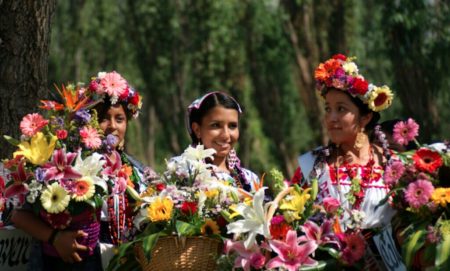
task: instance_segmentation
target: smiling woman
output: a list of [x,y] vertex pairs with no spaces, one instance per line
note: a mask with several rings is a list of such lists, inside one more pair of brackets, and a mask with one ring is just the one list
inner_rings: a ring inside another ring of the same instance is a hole
[[192,140],[192,145],[197,145],[201,144],[208,148],[214,149],[215,153],[211,161],[204,161],[213,165],[212,170],[215,175],[220,179],[227,180],[231,185],[240,187],[247,191],[252,191],[259,183],[259,179],[254,173],[247,169],[241,167],[239,158],[237,156],[234,147],[239,138],[239,120],[242,113],[242,110],[239,104],[234,98],[223,92],[209,92],[200,98],[195,100],[188,108],[187,115],[187,128]]

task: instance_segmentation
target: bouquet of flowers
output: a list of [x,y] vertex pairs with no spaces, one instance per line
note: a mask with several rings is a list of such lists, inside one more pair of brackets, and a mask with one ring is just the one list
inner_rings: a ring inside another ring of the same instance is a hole
[[420,264],[434,266],[444,269],[450,268],[450,210],[447,204],[450,203],[450,187],[439,173],[450,165],[449,144],[420,145],[415,138],[418,136],[419,126],[412,118],[398,123],[394,126],[393,139],[399,144],[406,145],[413,140],[416,144],[417,149],[395,154],[389,162],[384,177],[391,190],[389,194],[393,206],[398,212],[397,223],[403,230],[400,235],[402,240],[403,256],[407,267],[413,265],[415,255],[420,254],[420,258],[415,260],[434,259],[426,263]]
[[277,195],[273,201],[264,203],[264,195],[265,187],[257,191],[251,203],[241,203],[236,206],[232,215],[236,220],[227,226],[228,233],[234,234],[234,238],[226,240],[224,254],[220,260],[221,270],[229,270],[233,268],[241,268],[245,270],[270,270],[278,268],[283,268],[289,270],[308,270],[308,268],[315,270],[321,270],[325,268],[337,268],[341,265],[354,265],[360,261],[364,255],[365,247],[365,242],[360,232],[360,227],[362,220],[361,212],[354,211],[351,216],[353,222],[344,233],[339,223],[339,217],[341,212],[340,203],[335,198],[324,198],[324,206],[315,205],[314,201],[317,195],[317,180],[313,181],[311,188],[301,188],[296,185],[292,186],[280,185],[280,181],[284,179],[280,173],[272,170],[271,175],[279,185],[274,185]]
[[[93,104],[92,94],[81,84],[70,84],[57,90],[61,97],[63,103],[47,100],[41,101],[45,114],[33,113],[24,116],[20,124],[21,136],[20,141],[5,135],[6,140],[18,148],[11,159],[4,160],[3,164],[7,171],[4,175],[6,182],[4,195],[8,205],[18,208],[26,208],[32,210],[54,229],[82,229],[87,232],[89,236],[79,241],[93,249],[97,243],[100,228],[99,219],[104,196],[108,193],[107,184],[108,174],[104,169],[108,162],[98,151],[107,149],[107,144],[114,145],[114,138],[105,139],[99,125],[95,110],[88,110]],[[57,253],[49,244],[44,244],[46,250],[51,254]]]
[[[195,147],[188,147],[181,156],[173,158],[167,162],[167,168],[161,176],[152,182],[145,192],[141,194],[138,204],[139,212],[134,221],[135,226],[143,232],[132,241],[121,246],[117,255],[110,265],[110,269],[123,268],[125,257],[130,264],[134,258],[131,254],[135,245],[141,246],[144,253],[149,258],[159,239],[165,236],[177,236],[181,243],[185,242],[185,237],[207,237],[221,240],[220,236],[226,233],[225,228],[228,208],[244,199],[249,194],[242,190],[232,186],[228,182],[218,179],[212,172],[209,164],[205,163],[205,159],[213,159],[214,149],[205,149],[202,144]],[[159,254],[159,259],[164,258]],[[214,252],[208,250],[208,254]],[[167,258],[162,260],[167,262]]]

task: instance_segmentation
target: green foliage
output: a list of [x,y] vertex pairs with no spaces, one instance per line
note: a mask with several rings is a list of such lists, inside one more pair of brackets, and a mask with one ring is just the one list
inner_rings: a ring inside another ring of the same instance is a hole
[[363,73],[370,82],[390,85],[396,93],[395,105],[383,115],[383,119],[413,116],[429,131],[427,138],[441,139],[450,132],[450,123],[443,121],[450,116],[449,80],[446,64],[450,62],[450,25],[449,6],[446,1],[404,0],[399,1],[311,0],[272,1],[268,0],[189,1],[137,0],[114,1],[110,0],[86,1],[59,1],[53,20],[50,48],[49,83],[87,81],[100,70],[118,70],[144,97],[143,111],[138,122],[130,122],[127,138],[127,150],[143,162],[157,168],[163,168],[165,158],[179,154],[190,141],[185,128],[185,109],[192,100],[210,90],[223,90],[232,94],[241,103],[245,112],[240,121],[240,142],[237,150],[244,165],[260,174],[273,167],[280,168],[285,175],[290,177],[296,166],[296,156],[315,147],[322,132],[312,128],[302,92],[313,91],[298,83],[304,70],[297,68],[296,54],[286,27],[286,21],[297,22],[298,50],[306,58],[311,80],[314,65],[338,51],[357,56]]

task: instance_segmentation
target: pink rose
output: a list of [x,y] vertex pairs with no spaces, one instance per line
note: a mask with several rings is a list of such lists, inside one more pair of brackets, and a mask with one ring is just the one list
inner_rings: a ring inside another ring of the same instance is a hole
[[340,206],[340,202],[338,199],[331,197],[327,197],[323,199],[323,201],[324,207],[327,213],[332,214],[336,213]]
[[66,130],[62,129],[61,130],[57,130],[56,133],[57,138],[61,140],[67,138],[68,134],[68,132]]

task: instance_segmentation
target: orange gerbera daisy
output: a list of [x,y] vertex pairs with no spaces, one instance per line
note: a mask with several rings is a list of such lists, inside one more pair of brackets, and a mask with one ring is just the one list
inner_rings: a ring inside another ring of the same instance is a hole
[[341,67],[341,63],[338,60],[334,59],[330,59],[325,62],[326,63],[321,63],[315,71],[315,79],[319,81],[324,81],[328,80],[330,76],[334,74],[337,69]]
[[415,166],[420,170],[425,171],[432,173],[436,171],[438,168],[442,166],[443,162],[441,157],[438,152],[425,148],[421,148],[415,152],[412,158],[413,158]]

